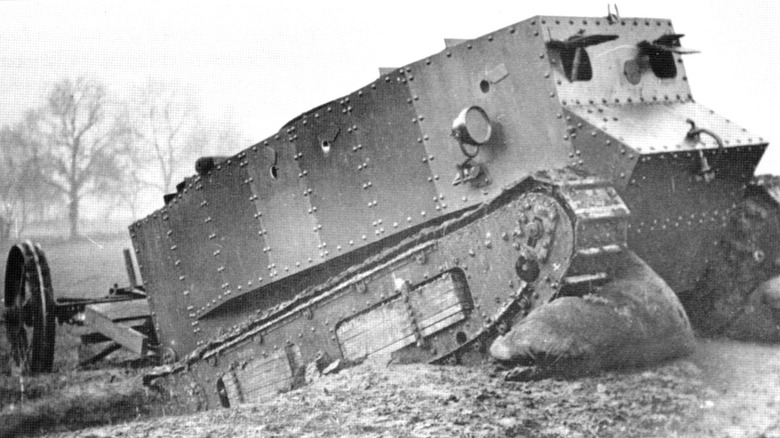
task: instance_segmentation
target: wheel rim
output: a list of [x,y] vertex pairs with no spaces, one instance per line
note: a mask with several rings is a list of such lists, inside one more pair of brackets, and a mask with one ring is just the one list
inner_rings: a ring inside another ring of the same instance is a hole
[[54,303],[48,265],[45,255],[39,246],[25,241],[11,248],[7,262],[5,284],[6,332],[12,352],[13,365],[22,373],[30,373],[51,372],[53,363],[55,327]]

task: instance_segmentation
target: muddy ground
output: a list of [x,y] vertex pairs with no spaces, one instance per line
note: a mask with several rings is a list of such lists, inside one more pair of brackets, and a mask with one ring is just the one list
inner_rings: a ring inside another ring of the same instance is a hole
[[[307,386],[255,404],[184,415],[172,415],[167,395],[141,385],[141,370],[117,364],[96,370],[68,371],[26,380],[25,400],[10,403],[6,396],[0,415],[0,436],[42,435],[66,437],[134,437],[375,436],[438,436],[619,437],[780,437],[780,347],[719,340],[702,340],[692,357],[650,368],[612,372],[570,380],[551,379],[535,382],[506,382],[504,371],[491,364],[475,367],[381,364],[369,362],[318,379]],[[19,384],[11,377],[0,379],[4,392]]]
[[[318,379],[310,385],[257,404],[184,415],[173,415],[168,393],[142,386],[141,377],[146,369],[118,354],[94,368],[76,370],[78,339],[84,328],[58,327],[55,373],[45,376],[21,378],[9,368],[4,330],[0,336],[0,436],[43,435],[71,437],[357,436],[476,436],[609,437],[654,436],[780,437],[780,346],[752,344],[721,340],[700,340],[696,352],[690,357],[651,368],[605,373],[573,380],[550,379],[537,382],[506,382],[505,371],[489,364],[479,367],[446,367],[419,365],[393,365],[369,362]],[[117,240],[55,245],[47,250],[57,292],[69,296],[100,296],[113,282],[122,282],[125,274],[120,252],[126,241]],[[66,271],[56,262],[66,256],[78,268]],[[88,259],[102,260],[100,268],[88,263]]]

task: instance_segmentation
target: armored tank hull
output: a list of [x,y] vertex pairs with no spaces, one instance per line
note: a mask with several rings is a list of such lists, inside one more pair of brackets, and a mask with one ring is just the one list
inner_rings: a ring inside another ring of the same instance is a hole
[[489,343],[531,312],[562,296],[582,296],[623,276],[616,261],[636,255],[679,296],[692,295],[717,252],[724,228],[741,201],[768,143],[697,103],[691,94],[682,57],[687,53],[668,19],[535,17],[472,40],[448,41],[443,52],[382,73],[374,82],[296,117],[270,137],[232,156],[199,161],[198,174],[184,181],[161,209],[129,227],[161,349],[176,362],[154,375],[173,385],[192,386],[198,406],[227,406],[256,400],[302,384],[306,374],[333,364],[382,357],[401,362],[462,363],[485,360]]

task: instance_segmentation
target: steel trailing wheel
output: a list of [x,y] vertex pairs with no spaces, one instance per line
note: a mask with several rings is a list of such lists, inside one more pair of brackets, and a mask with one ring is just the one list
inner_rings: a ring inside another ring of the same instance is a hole
[[55,318],[53,294],[48,266],[45,255],[40,246],[27,241],[13,246],[9,253],[6,269],[4,302],[5,306],[5,319],[7,337],[12,350],[13,365],[23,373],[32,373],[51,372],[53,363],[55,336]]

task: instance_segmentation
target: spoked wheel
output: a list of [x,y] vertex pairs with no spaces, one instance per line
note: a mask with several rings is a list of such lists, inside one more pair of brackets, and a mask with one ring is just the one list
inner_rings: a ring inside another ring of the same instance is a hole
[[12,350],[13,365],[24,374],[50,372],[53,364],[55,337],[55,318],[53,293],[47,260],[40,246],[27,241],[11,247],[7,261],[5,283],[5,320],[7,336]]

